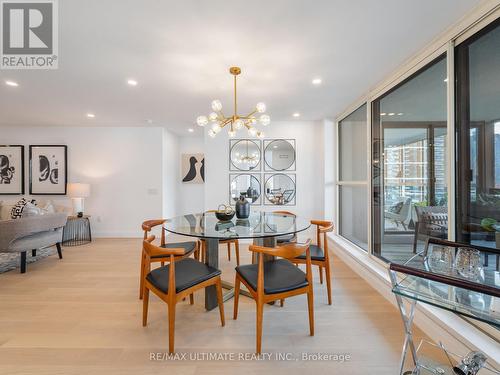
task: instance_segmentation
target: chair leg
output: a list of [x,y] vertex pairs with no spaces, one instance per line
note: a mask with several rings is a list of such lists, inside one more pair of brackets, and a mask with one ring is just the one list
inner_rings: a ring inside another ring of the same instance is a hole
[[33,249],[32,252],[32,257],[36,257],[37,249]]
[[228,259],[230,262],[231,260],[231,254],[230,250],[231,250],[230,244],[228,241],[227,245]]
[[239,302],[240,288],[240,280],[238,276],[236,276],[235,281],[234,300],[234,304],[233,319],[235,320],[237,319]]
[[161,261],[161,265],[162,267],[166,264],[165,263],[164,261]]
[[143,252],[141,255],[141,259],[140,278],[140,283],[139,298],[142,299],[143,299],[144,278],[145,261],[145,257]]
[[21,251],[20,258],[20,273],[25,273],[26,271],[26,251],[22,252]]
[[323,269],[320,265],[318,268],[319,268],[320,284],[323,284]]
[[284,307],[285,299],[281,299],[280,302],[280,306],[283,307]]
[[217,298],[219,307],[221,323],[221,326],[225,326],[224,304],[222,292],[222,286],[220,277],[219,277],[216,283],[217,294]]
[[332,299],[331,280],[331,271],[330,267],[331,267],[329,263],[326,263],[325,268],[325,272],[327,288],[328,302],[329,305],[332,305]]
[[235,247],[236,261],[238,267],[240,265],[239,248],[239,241],[236,241],[235,243]]
[[147,325],[148,308],[149,298],[149,290],[148,288],[144,288],[143,301],[143,318],[142,323],[143,327],[146,327]]
[[261,353],[262,341],[262,334],[263,312],[263,301],[257,300],[257,314],[256,318],[257,322],[256,327],[256,353],[259,354]]
[[171,302],[173,303],[168,303],[168,311],[169,331],[169,353],[173,353],[174,351],[175,326],[175,314],[176,306],[175,302]]
[[58,252],[59,259],[62,259],[63,258],[62,253],[61,243],[56,243],[57,252]]
[[314,337],[314,310],[313,291],[312,287],[311,285],[310,290],[307,294],[308,304],[309,321],[310,329],[310,335]]
[[194,305],[194,295],[192,292],[190,295],[190,304],[193,305]]

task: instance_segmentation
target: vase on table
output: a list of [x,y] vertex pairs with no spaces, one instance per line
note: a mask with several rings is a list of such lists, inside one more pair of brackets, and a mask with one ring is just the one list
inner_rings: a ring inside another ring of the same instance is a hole
[[250,215],[250,204],[245,198],[242,194],[239,199],[237,201],[235,205],[236,217],[239,219],[247,219]]

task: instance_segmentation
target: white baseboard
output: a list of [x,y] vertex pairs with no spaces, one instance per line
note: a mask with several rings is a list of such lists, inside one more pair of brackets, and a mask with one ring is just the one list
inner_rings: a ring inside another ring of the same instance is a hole
[[[481,350],[488,358],[488,363],[496,369],[500,369],[500,344],[492,338],[453,313],[424,304],[417,304],[414,322],[430,339],[437,343],[441,341],[446,348],[456,353],[465,354],[473,350]],[[387,267],[372,259],[364,252],[337,235],[330,235],[333,252],[356,273],[364,279],[386,299],[396,307],[396,301],[392,292]],[[401,329],[404,329],[401,321]]]

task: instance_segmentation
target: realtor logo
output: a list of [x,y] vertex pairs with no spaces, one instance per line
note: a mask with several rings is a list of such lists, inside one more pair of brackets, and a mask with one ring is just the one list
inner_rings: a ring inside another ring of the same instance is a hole
[[58,53],[57,0],[32,0],[28,2],[21,0],[0,0],[1,41],[0,52],[0,69],[58,69]]

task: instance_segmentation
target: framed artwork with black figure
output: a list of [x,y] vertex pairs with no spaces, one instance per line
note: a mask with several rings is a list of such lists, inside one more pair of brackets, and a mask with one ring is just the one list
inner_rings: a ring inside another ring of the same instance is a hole
[[20,195],[24,194],[25,185],[24,184],[24,146],[20,145],[0,145],[0,195]]
[[67,183],[67,145],[29,145],[29,157],[30,169],[29,173],[30,179],[30,194],[37,195],[66,195]]

